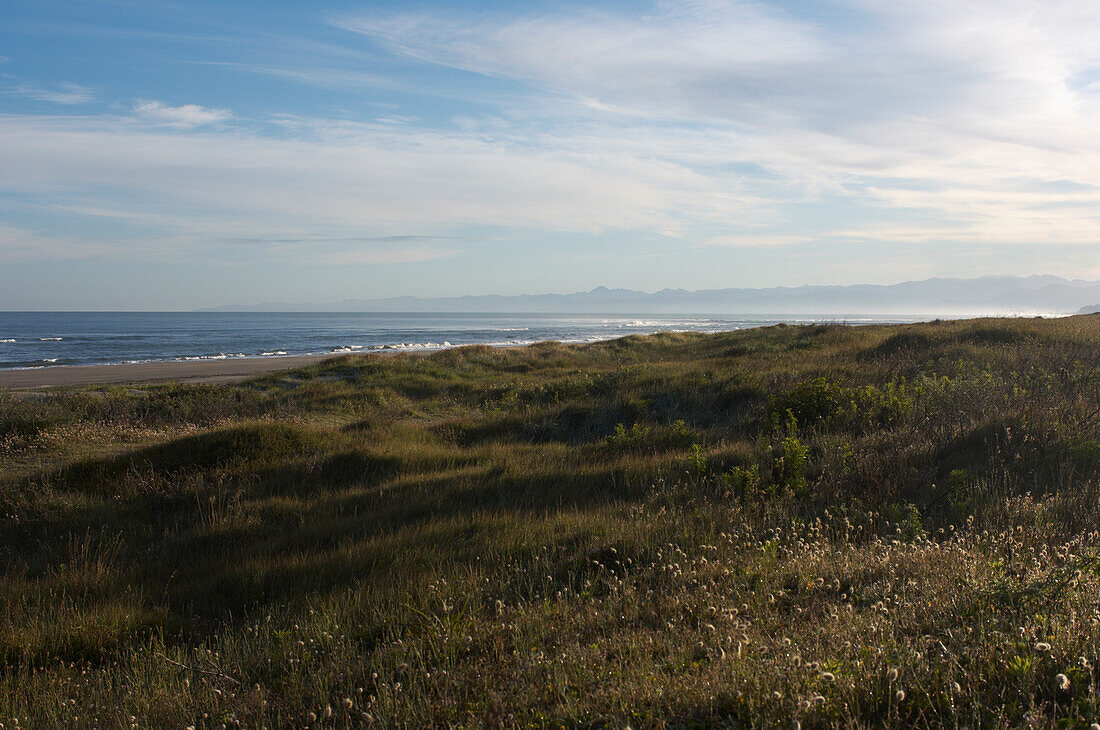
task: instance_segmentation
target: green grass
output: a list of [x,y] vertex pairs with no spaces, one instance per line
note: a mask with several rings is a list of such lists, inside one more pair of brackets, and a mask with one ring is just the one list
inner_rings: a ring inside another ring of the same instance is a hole
[[522,349],[461,348],[427,356],[347,357],[234,385],[117,387],[0,393],[0,727],[783,727],[1087,727],[1100,717],[1100,316],[1056,320],[981,320],[898,326],[780,326],[716,335],[664,334],[576,346],[545,343]]

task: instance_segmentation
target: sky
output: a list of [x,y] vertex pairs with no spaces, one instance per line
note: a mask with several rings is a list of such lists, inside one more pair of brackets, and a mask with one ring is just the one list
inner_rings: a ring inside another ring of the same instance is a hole
[[1100,280],[1100,4],[1090,0],[728,0],[560,2],[290,2],[134,0],[3,0],[0,14],[0,309],[179,309],[265,302],[309,303],[385,297],[570,292],[605,286],[644,290],[899,282],[938,276],[1051,274]]

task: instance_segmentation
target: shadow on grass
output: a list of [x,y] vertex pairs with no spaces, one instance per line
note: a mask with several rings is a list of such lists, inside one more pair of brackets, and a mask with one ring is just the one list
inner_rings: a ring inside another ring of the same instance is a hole
[[[444,564],[472,563],[500,546],[503,531],[555,510],[638,499],[645,494],[658,467],[642,459],[627,467],[608,463],[590,450],[569,450],[570,457],[538,462],[534,450],[477,451],[427,445],[421,454],[403,458],[356,449],[339,436],[294,425],[254,424],[180,439],[120,456],[75,464],[61,471],[56,483],[78,496],[70,509],[44,512],[2,525],[0,549],[5,569],[50,592],[49,581],[72,561],[74,535],[93,546],[114,540],[112,592],[141,597],[141,612],[160,617],[132,634],[136,642],[144,631],[163,631],[190,641],[273,607],[297,606],[355,586],[374,586],[382,593]],[[37,654],[73,659],[92,659],[76,633],[61,637]]]

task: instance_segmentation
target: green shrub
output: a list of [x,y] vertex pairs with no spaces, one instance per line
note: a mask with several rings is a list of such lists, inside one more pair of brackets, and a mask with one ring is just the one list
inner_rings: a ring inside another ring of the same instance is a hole
[[621,423],[616,424],[614,431],[605,439],[606,448],[620,452],[632,451],[636,452],[678,450],[698,446],[700,436],[688,428],[684,420],[677,420],[671,426],[664,428],[653,427],[635,423],[628,429]]
[[799,440],[796,435],[792,434],[782,440],[782,452],[775,462],[775,466],[779,483],[797,493],[803,493],[808,485],[807,472],[809,448]]
[[687,459],[687,470],[690,475],[697,478],[703,478],[708,472],[708,462],[706,456],[698,443],[692,443]]
[[775,431],[791,416],[801,425],[808,426],[826,425],[842,413],[846,398],[844,389],[832,380],[824,377],[820,377],[804,382],[781,394],[773,396],[770,400],[767,409],[767,415]]

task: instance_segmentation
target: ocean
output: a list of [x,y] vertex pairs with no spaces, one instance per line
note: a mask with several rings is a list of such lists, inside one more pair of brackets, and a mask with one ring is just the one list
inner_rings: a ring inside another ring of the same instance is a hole
[[64,312],[0,312],[0,369],[49,367],[53,366],[290,356],[309,354],[433,350],[471,344],[515,346],[548,340],[581,343],[663,331],[720,332],[775,324],[826,321],[855,324],[919,321],[894,317],[756,317],[665,315],[390,313]]

